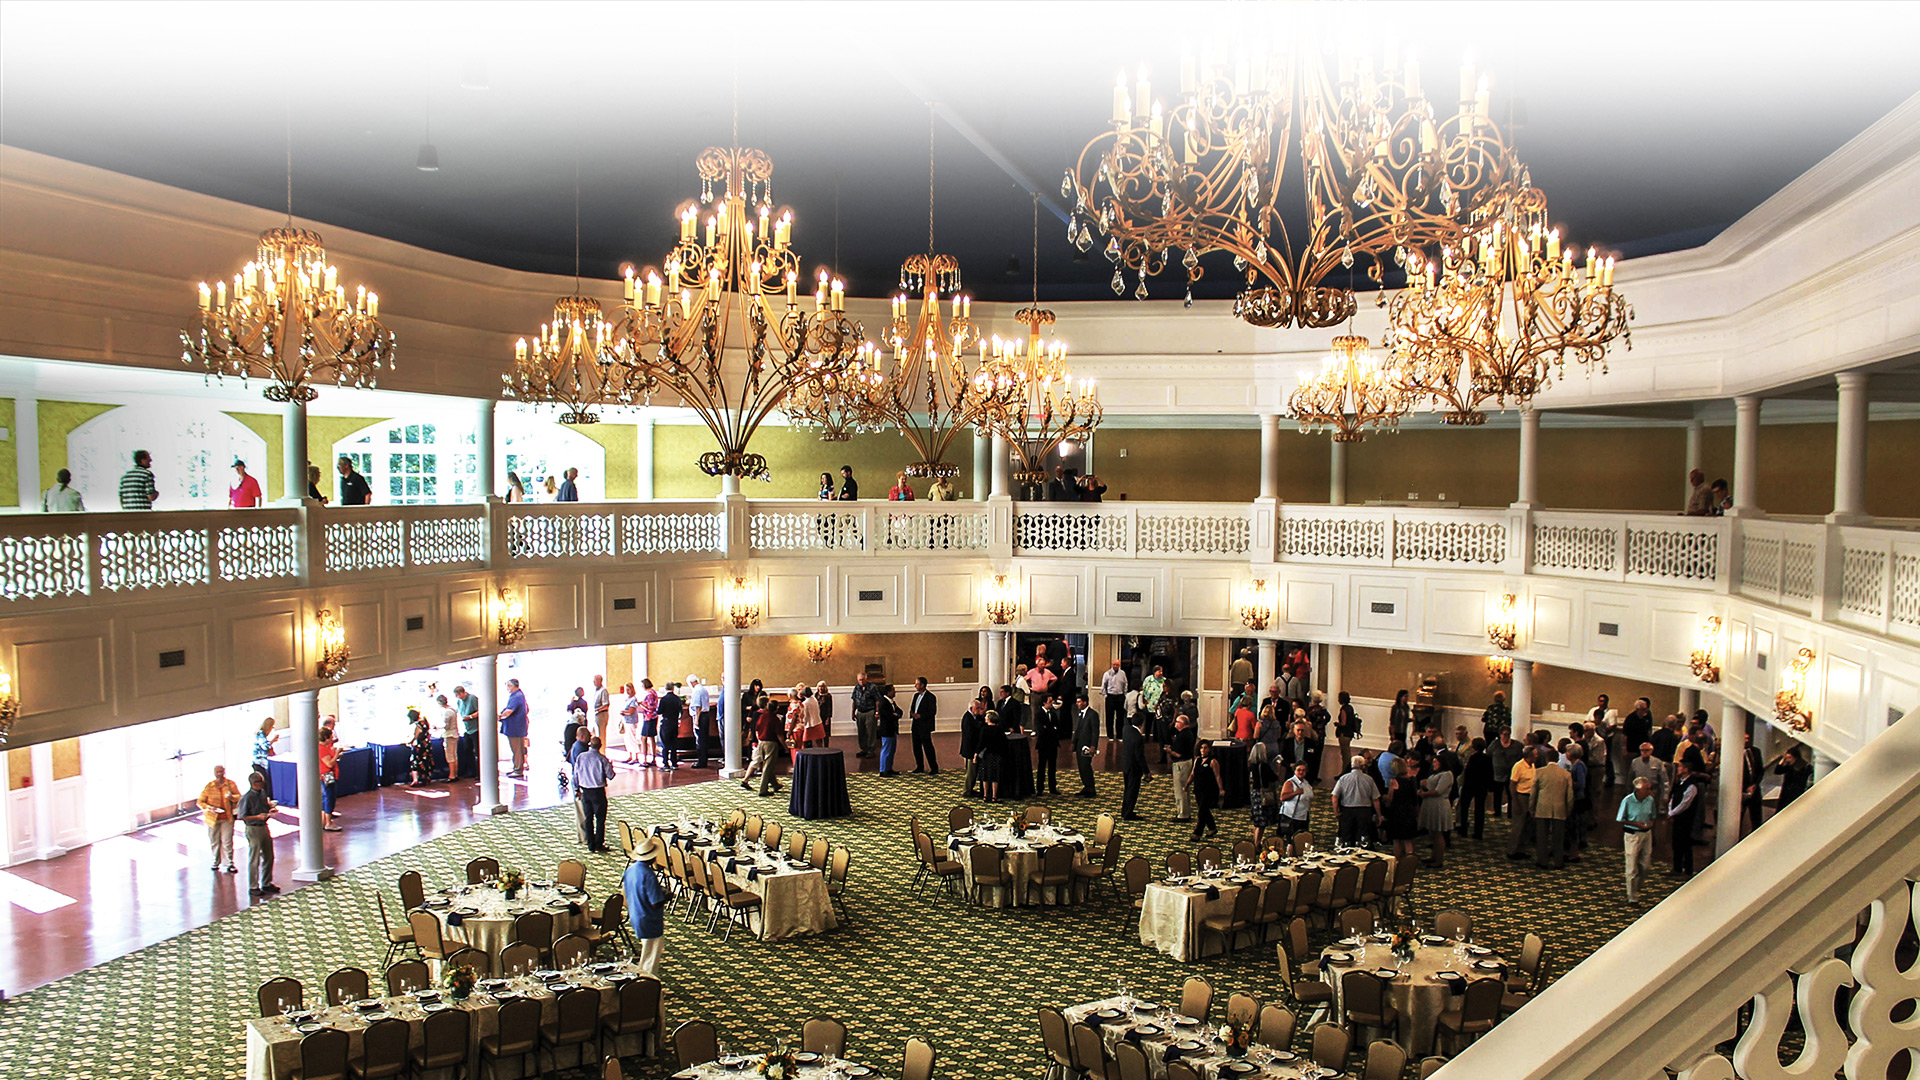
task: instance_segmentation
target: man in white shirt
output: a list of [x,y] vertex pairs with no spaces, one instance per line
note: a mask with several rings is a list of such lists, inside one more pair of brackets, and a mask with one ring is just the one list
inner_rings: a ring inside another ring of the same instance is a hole
[[574,756],[571,769],[573,786],[584,815],[583,832],[588,850],[594,852],[606,851],[605,834],[607,811],[606,788],[614,773],[611,762],[601,753],[602,742],[594,738],[589,745]]
[[1120,723],[1128,714],[1126,699],[1129,691],[1129,681],[1118,657],[1111,659],[1110,669],[1102,675],[1106,735],[1110,740],[1117,737]]
[[709,762],[712,741],[710,719],[708,715],[711,698],[708,688],[698,676],[689,674],[686,684],[689,689],[688,707],[694,728],[697,758],[693,768],[704,769],[712,767]]
[[442,745],[446,763],[448,780],[456,779],[459,774],[459,743],[461,732],[461,725],[458,711],[450,705],[448,698],[444,695],[438,695],[436,699],[441,721]]
[[594,690],[591,701],[593,712],[593,720],[597,728],[598,736],[604,746],[606,740],[611,712],[610,693],[605,684],[604,675],[596,674],[592,679]]

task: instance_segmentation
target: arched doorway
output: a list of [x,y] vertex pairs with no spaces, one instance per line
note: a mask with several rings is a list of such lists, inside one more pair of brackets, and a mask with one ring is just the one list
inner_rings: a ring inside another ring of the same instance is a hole
[[67,437],[67,464],[89,510],[119,510],[118,480],[130,466],[133,452],[144,448],[152,457],[158,497],[154,508],[163,510],[224,508],[233,478],[231,467],[235,459],[247,461],[250,472],[263,479],[269,475],[266,443],[261,436],[225,412],[172,399],[163,410],[147,406],[121,406],[79,424]]

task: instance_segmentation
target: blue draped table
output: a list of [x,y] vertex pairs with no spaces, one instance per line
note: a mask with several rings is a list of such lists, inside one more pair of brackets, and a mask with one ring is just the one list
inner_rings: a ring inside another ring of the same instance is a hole
[[[360,747],[339,753],[334,796],[336,800],[370,790],[378,785],[376,747]],[[283,806],[298,807],[298,764],[294,760],[275,757],[268,762],[272,798]]]
[[808,748],[795,750],[791,776],[790,813],[794,816],[811,820],[851,815],[843,750],[830,748]]

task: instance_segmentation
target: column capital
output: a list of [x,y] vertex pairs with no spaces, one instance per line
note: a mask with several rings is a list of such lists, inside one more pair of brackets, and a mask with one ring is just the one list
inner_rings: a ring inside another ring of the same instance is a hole
[[1868,389],[1871,378],[1871,373],[1864,370],[1850,370],[1836,373],[1834,377],[1837,387],[1843,391],[1856,391]]

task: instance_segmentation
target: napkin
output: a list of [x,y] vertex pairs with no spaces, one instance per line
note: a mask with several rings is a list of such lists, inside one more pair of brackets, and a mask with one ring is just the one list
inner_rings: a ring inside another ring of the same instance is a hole
[[458,911],[450,911],[447,915],[447,921],[450,926],[455,927],[461,926],[465,920],[465,916]]
[[1208,884],[1205,888],[1205,895],[1208,900],[1216,900],[1220,898],[1221,894],[1220,889],[1212,884]]

